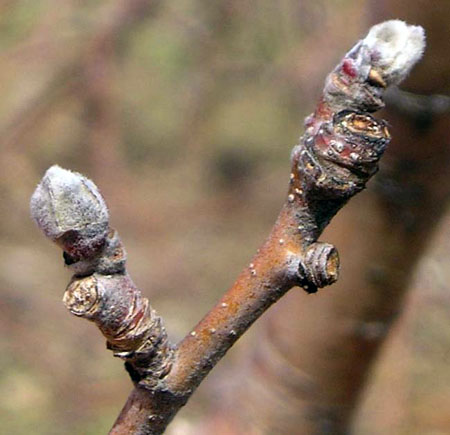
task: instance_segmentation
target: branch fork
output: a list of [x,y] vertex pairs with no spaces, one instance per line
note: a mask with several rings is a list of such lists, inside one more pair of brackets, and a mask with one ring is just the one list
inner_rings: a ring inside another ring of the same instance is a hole
[[326,79],[323,94],[315,112],[305,120],[305,133],[292,151],[289,188],[286,201],[268,239],[225,295],[180,343],[174,345],[169,342],[163,322],[137,288],[125,270],[126,255],[117,233],[109,227],[109,213],[96,185],[82,175],[54,166],[47,171],[30,200],[32,216],[46,236],[63,248],[65,263],[75,273],[64,295],[64,303],[72,314],[93,321],[107,339],[107,346],[118,357],[122,358],[135,386],[112,430],[111,434],[160,434],[208,373],[234,343],[266,309],[294,286],[301,286],[309,293],[336,282],[339,274],[339,257],[335,246],[317,240],[332,218],[349,199],[364,188],[367,182],[378,170],[378,163],[390,139],[386,123],[373,117],[371,113],[383,107],[383,93],[388,86],[399,83],[421,57],[424,47],[424,33],[422,28],[393,20],[373,27],[367,36],[352,48]]

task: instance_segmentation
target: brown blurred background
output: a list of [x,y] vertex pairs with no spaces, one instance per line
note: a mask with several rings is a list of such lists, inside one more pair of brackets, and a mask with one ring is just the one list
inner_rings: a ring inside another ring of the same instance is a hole
[[[44,171],[54,163],[90,176],[101,189],[110,207],[113,226],[118,229],[129,254],[128,268],[133,278],[164,319],[173,341],[180,339],[228,287],[268,233],[283,202],[289,173],[289,153],[302,131],[302,120],[312,109],[327,72],[374,21],[377,12],[364,0],[285,0],[279,1],[199,0],[159,1],[143,0],[79,1],[67,0],[0,0],[0,206],[0,434],[106,434],[132,387],[120,361],[112,359],[95,327],[68,314],[60,301],[70,276],[57,249],[44,239],[29,217],[28,199]],[[372,375],[354,426],[356,434],[450,434],[450,299],[449,295],[450,215],[445,215],[415,270],[406,310],[387,341]],[[252,330],[208,378],[167,431],[173,435],[192,434],[210,412],[210,404],[221,400],[221,386],[233,371],[227,370],[252,339]],[[351,262],[351,252],[341,252],[343,275]],[[445,67],[434,63],[435,72]]]

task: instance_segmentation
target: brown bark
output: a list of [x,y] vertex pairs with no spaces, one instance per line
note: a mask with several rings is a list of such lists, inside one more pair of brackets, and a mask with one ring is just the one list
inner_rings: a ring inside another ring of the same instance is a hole
[[[305,122],[306,131],[292,151],[289,189],[285,204],[267,240],[231,288],[218,303],[177,346],[171,346],[161,320],[130,279],[125,268],[125,254],[117,235],[109,226],[109,215],[104,202],[95,185],[83,176],[55,167],[49,169],[33,195],[31,203],[32,215],[46,236],[54,241],[63,249],[65,262],[76,273],[65,294],[64,301],[71,313],[94,322],[106,338],[108,348],[125,361],[135,387],[111,432],[115,434],[160,434],[219,360],[263,312],[295,285],[301,286],[309,294],[338,280],[339,260],[335,246],[316,241],[330,221],[352,196],[364,189],[367,182],[378,170],[378,163],[390,138],[385,122],[374,118],[369,114],[383,107],[383,94],[387,86],[399,82],[420,57],[423,46],[423,31],[397,22],[388,22],[373,28],[368,39],[360,42],[347,54],[327,78],[322,97],[315,111]],[[395,64],[390,61],[407,40],[413,45],[402,63]]]
[[[392,323],[401,311],[405,295],[416,264],[445,208],[449,192],[450,153],[448,99],[443,98],[443,104],[435,104],[436,97],[419,97],[414,108],[405,96],[395,93],[388,101],[387,117],[390,121],[394,138],[387,152],[380,174],[365,193],[344,210],[333,225],[327,236],[337,245],[344,259],[341,279],[333,288],[312,298],[293,292],[278,304],[266,317],[253,347],[241,355],[241,365],[233,369],[241,374],[227,407],[220,406],[220,415],[214,419],[215,432],[221,433],[219,427],[224,426],[223,433],[291,434],[338,434],[347,432],[370,369]],[[427,40],[431,47],[416,73],[407,82],[407,89],[420,92],[448,93],[448,74],[450,60],[446,52],[449,36],[450,3],[442,0],[431,5],[424,1],[411,2],[386,0],[373,2],[375,21],[393,16],[422,25],[427,29]],[[240,406],[235,406],[235,397],[240,397]]]

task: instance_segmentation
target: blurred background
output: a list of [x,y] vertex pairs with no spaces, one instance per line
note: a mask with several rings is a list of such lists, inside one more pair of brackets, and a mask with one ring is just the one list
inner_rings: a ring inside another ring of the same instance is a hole
[[[29,197],[45,170],[54,163],[87,175],[99,186],[109,206],[113,228],[118,229],[128,253],[128,271],[166,323],[171,339],[178,341],[225,291],[266,237],[283,202],[289,175],[289,153],[302,131],[302,119],[312,111],[327,73],[373,22],[417,11],[415,22],[425,19],[430,42],[435,28],[440,51],[431,52],[406,89],[434,95],[449,93],[448,36],[448,0],[437,1],[434,8],[423,1],[389,3],[360,0],[255,0],[179,0],[175,2],[144,0],[40,0],[0,0],[0,345],[0,434],[102,434],[110,428],[132,387],[120,361],[112,358],[95,326],[68,315],[60,300],[71,275],[63,266],[61,252],[44,238],[29,217]],[[425,212],[426,230],[421,229],[420,247],[408,269],[408,279],[400,285],[407,296],[392,302],[402,313],[382,349],[359,402],[353,428],[356,434],[450,434],[450,298],[449,294],[450,214],[445,212],[448,183],[448,154],[438,152],[448,145],[448,118],[444,98],[439,110],[411,115],[399,109],[396,118],[406,117],[432,144],[425,150],[432,154],[436,143],[439,168],[432,166],[424,182],[439,206],[427,213],[424,201],[409,208],[407,218]],[[195,434],[211,418],[222,398],[222,387],[239,368],[240,357],[257,337],[257,328],[242,339],[204,383],[169,428],[169,435]],[[350,209],[333,221],[327,237],[345,241],[355,230],[343,221],[354,210],[366,210],[367,192],[363,192]],[[342,275],[351,278],[352,249],[341,249]],[[402,132],[405,146],[398,146],[399,154],[415,152],[411,134]],[[378,236],[386,245],[400,215],[392,211],[393,225]],[[304,294],[294,289],[288,297],[303,301]],[[364,231],[358,235],[357,243],[368,244]],[[324,298],[339,290],[332,288],[323,293]]]

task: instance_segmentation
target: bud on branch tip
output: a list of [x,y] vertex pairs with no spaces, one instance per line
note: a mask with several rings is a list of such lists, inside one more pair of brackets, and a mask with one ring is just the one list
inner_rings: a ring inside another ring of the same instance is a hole
[[88,258],[96,254],[105,242],[109,227],[109,216],[107,207],[96,185],[90,180],[78,173],[70,171],[55,165],[48,169],[32,195],[30,204],[31,214],[39,227],[46,236],[58,244],[76,261]]
[[419,61],[423,54],[425,46],[425,34],[424,29],[420,26],[409,25],[400,20],[391,20],[379,24],[372,27],[362,43],[369,51],[373,67],[378,69],[387,85],[397,84],[405,78],[415,64]]
[[[128,370],[134,382],[140,384],[131,395],[111,433],[144,433],[161,434],[173,417],[208,373],[233,344],[258,317],[294,285],[301,285],[309,294],[338,280],[339,256],[333,245],[316,241],[331,219],[351,197],[361,190],[378,169],[378,162],[390,139],[386,123],[370,115],[384,106],[383,95],[386,88],[402,81],[422,55],[425,45],[424,30],[419,26],[412,26],[398,20],[390,20],[372,27],[366,37],[358,42],[327,77],[322,97],[315,111],[305,122],[306,130],[292,154],[292,167],[287,201],[270,236],[254,258],[250,275],[246,269],[227,294],[181,342],[174,346],[169,343],[163,323],[133,283],[125,270],[125,253],[117,233],[109,228],[108,209],[95,184],[80,174],[53,165],[45,174],[31,198],[31,215],[45,235],[64,249],[66,262],[76,273],[65,294],[64,301],[72,313],[95,322],[107,339],[109,348],[126,361]],[[287,260],[287,246],[295,248]],[[291,273],[292,264],[296,264],[295,273]]]
[[361,110],[367,112],[373,112],[381,109],[384,105],[382,96],[385,89],[390,86],[398,84],[407,76],[414,65],[420,60],[425,48],[425,33],[423,27],[410,25],[400,20],[391,20],[376,25],[371,28],[366,37],[358,42],[344,57],[335,69],[327,78],[324,90],[324,96],[329,105],[336,110],[342,109]]

